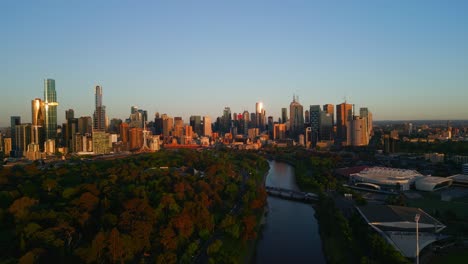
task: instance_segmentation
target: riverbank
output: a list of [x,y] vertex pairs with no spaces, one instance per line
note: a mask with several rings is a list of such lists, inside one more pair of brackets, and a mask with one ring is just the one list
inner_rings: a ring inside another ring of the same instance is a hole
[[[270,196],[268,198],[268,213],[263,215],[261,222],[265,222],[258,236],[256,247],[254,260],[249,263],[310,263],[312,260],[315,263],[326,263],[321,248],[321,241],[318,229],[317,223],[314,218],[315,212],[313,208],[310,204],[301,203]],[[265,183],[269,186],[294,190],[298,190],[295,179],[294,168],[287,163],[270,160],[270,169],[268,177],[265,179]],[[315,221],[310,221],[311,217]]]

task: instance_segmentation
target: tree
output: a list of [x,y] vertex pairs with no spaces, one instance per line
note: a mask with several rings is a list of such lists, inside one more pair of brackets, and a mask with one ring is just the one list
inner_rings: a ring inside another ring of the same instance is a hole
[[38,200],[33,199],[26,196],[24,196],[14,201],[12,205],[10,206],[8,211],[13,214],[15,218],[20,219],[24,217],[28,214],[29,210],[30,207],[38,203]]

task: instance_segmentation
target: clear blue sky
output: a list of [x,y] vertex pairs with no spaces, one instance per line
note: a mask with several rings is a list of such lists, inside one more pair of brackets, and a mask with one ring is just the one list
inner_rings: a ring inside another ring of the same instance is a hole
[[358,107],[368,106],[377,120],[392,119],[468,119],[468,1],[258,1],[10,1],[0,1],[0,126],[7,126],[11,115],[20,115],[25,123],[31,120],[30,101],[36,97],[43,97],[43,79],[52,78],[56,80],[59,122],[63,121],[66,109],[73,108],[77,116],[92,115],[94,99],[93,88],[97,83],[103,86],[104,100],[110,117],[127,118],[132,104],[148,111],[151,118],[156,111],[186,118],[192,114],[220,116],[225,106],[230,106],[233,112],[254,111],[255,101],[263,101],[268,115],[279,116],[281,107],[288,107],[294,93],[300,96],[300,101],[307,109],[310,104],[342,103],[344,96]]

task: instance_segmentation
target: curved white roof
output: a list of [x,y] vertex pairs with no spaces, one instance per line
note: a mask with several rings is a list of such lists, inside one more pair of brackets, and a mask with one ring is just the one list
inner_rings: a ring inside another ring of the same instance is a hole
[[452,184],[453,180],[449,178],[440,177],[426,176],[428,177],[423,177],[417,180],[415,184],[417,190],[428,191],[434,191],[437,185],[442,183],[447,182],[447,186],[449,186]]

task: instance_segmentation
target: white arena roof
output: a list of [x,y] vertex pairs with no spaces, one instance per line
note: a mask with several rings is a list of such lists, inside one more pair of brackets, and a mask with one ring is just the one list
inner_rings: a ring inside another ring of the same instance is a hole
[[441,177],[427,176],[418,179],[415,184],[417,190],[426,191],[433,191],[450,186],[452,184],[453,180],[449,178]]
[[363,182],[367,182],[379,185],[395,185],[400,184],[403,190],[408,190],[411,183],[420,178],[425,176],[414,170],[409,170],[392,168],[382,167],[371,167],[365,169],[359,173],[351,174],[351,178],[357,181]]

